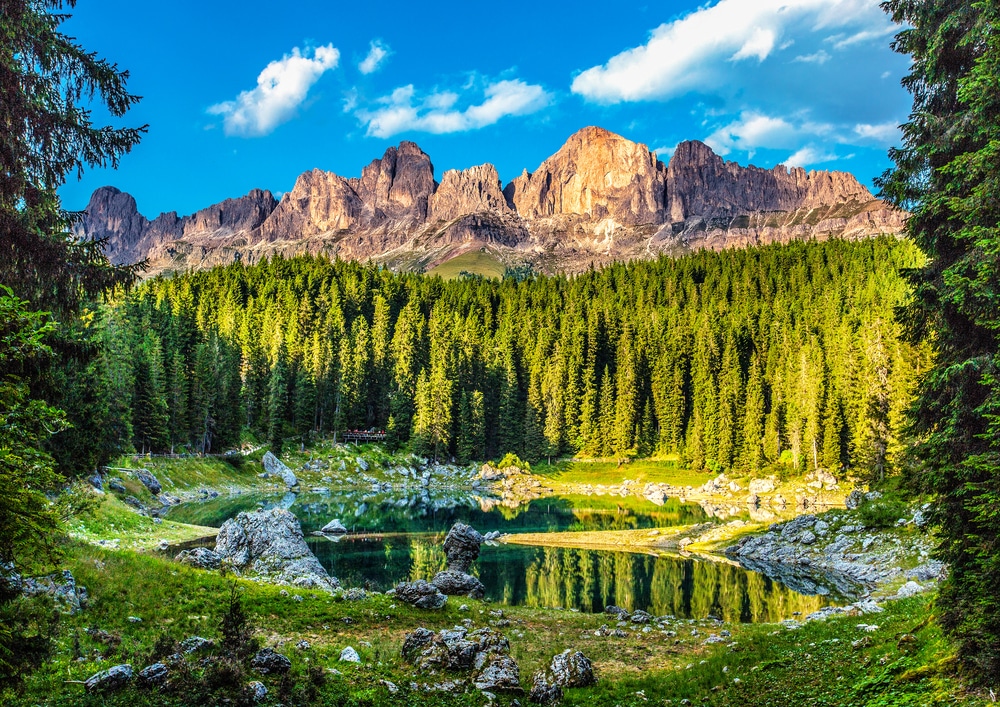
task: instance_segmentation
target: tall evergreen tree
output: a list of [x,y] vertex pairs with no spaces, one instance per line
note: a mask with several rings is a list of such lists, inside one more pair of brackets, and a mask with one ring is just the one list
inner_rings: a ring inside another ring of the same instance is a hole
[[958,640],[960,658],[993,683],[1000,672],[1000,528],[995,510],[1000,506],[1000,417],[1000,367],[997,333],[1000,329],[1000,201],[1000,78],[1000,7],[996,2],[959,0],[890,0],[882,4],[894,21],[907,27],[894,39],[894,49],[911,57],[910,72],[902,83],[913,94],[913,110],[903,129],[903,146],[889,153],[896,166],[881,179],[882,196],[911,211],[907,230],[929,257],[927,265],[911,274],[916,293],[907,315],[912,336],[922,339],[934,334],[937,350],[936,366],[922,381],[915,410],[914,482],[937,497],[933,516],[943,537],[939,555],[951,568],[939,595],[940,617],[944,628]]

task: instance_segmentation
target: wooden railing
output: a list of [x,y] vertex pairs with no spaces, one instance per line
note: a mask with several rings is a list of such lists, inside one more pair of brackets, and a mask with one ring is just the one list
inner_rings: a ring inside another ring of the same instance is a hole
[[385,440],[387,435],[385,431],[346,431],[342,433],[342,439],[346,442],[360,443],[367,442],[380,442]]

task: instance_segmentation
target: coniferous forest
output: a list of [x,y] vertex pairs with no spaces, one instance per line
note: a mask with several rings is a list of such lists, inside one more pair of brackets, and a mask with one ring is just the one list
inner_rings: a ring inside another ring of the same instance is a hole
[[104,311],[101,325],[110,400],[118,401],[120,422],[136,451],[221,451],[238,443],[242,427],[271,443],[352,429],[386,429],[392,444],[408,443],[424,455],[470,461],[514,452],[531,460],[568,454],[625,459],[636,456],[675,455],[696,469],[756,471],[779,462],[799,468],[848,469],[861,478],[880,477],[894,460],[902,418],[916,375],[930,364],[928,348],[904,342],[892,312],[906,300],[907,287],[898,271],[921,264],[919,252],[908,242],[885,238],[860,242],[801,243],[617,265],[578,276],[493,280],[471,277],[449,282],[360,264],[305,257],[274,260],[152,280]]

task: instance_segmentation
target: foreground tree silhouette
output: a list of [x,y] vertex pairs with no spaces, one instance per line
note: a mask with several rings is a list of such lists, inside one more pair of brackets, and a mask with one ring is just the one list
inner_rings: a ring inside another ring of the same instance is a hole
[[[139,99],[126,91],[127,73],[84,49],[58,30],[67,16],[60,11],[75,6],[75,0],[0,0],[0,286],[0,446],[0,562],[9,563],[40,554],[39,547],[50,545],[57,518],[44,494],[58,481],[52,458],[44,450],[50,436],[64,427],[64,417],[40,391],[55,387],[43,380],[51,373],[45,364],[57,346],[64,356],[87,357],[82,337],[73,333],[82,305],[103,290],[132,280],[136,269],[110,266],[99,243],[79,241],[70,235],[71,217],[62,211],[56,190],[73,172],[79,174],[85,166],[112,166],[137,143],[144,129],[94,126],[86,103],[98,99],[114,117],[121,116]],[[23,654],[24,630],[7,611],[13,592],[0,592],[0,674],[15,667],[6,658]]]
[[890,152],[896,167],[881,178],[882,195],[910,212],[909,233],[931,258],[927,266],[911,274],[916,296],[906,313],[912,336],[921,339],[933,336],[939,352],[935,367],[924,379],[914,411],[917,444],[911,454],[915,467],[912,477],[920,489],[936,495],[934,518],[943,535],[939,556],[950,565],[950,575],[939,596],[941,624],[958,640],[961,660],[980,674],[995,681],[1000,672],[1000,468],[1000,392],[998,348],[1000,325],[1000,136],[1000,10],[996,2],[890,0],[882,5],[895,22],[911,27],[896,35],[894,50],[912,57],[911,71],[902,84],[913,94],[913,112],[903,128],[903,146]]

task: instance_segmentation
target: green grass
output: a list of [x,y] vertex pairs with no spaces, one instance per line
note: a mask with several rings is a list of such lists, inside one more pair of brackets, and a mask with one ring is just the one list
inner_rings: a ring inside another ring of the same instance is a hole
[[[612,621],[606,616],[519,607],[503,607],[511,626],[500,629],[509,639],[526,688],[534,672],[565,647],[582,651],[593,660],[600,681],[597,687],[565,691],[567,705],[676,705],[686,698],[699,705],[727,706],[850,705],[881,707],[940,704],[985,705],[987,700],[967,692],[955,675],[951,647],[933,622],[925,620],[933,608],[929,598],[916,598],[891,604],[885,613],[855,618],[840,617],[790,630],[780,625],[730,625],[736,646],[704,646],[706,635],[719,630],[705,622],[674,621],[670,627],[677,635],[634,631],[624,638],[594,636],[594,629]],[[159,557],[74,543],[67,548],[66,565],[92,596],[85,612],[63,618],[55,637],[56,655],[27,678],[21,690],[0,692],[0,705],[75,705],[112,707],[189,704],[182,696],[137,688],[105,696],[86,696],[75,682],[117,663],[130,662],[137,670],[150,662],[154,647],[164,636],[177,641],[193,634],[217,639],[230,581],[217,573],[194,570]],[[410,691],[409,683],[441,682],[452,675],[419,675],[398,656],[405,633],[421,625],[438,631],[470,618],[478,628],[489,624],[491,604],[452,598],[441,612],[419,611],[380,595],[351,603],[320,593],[289,590],[293,596],[282,596],[280,587],[240,581],[260,639],[291,658],[293,675],[302,683],[310,667],[335,668],[343,674],[329,678],[309,705],[483,705],[487,700],[474,690],[458,696]],[[267,704],[307,704],[294,696],[279,701],[280,678],[250,674],[245,679],[261,679],[271,691]],[[360,651],[361,666],[339,664],[339,651],[349,644]],[[119,641],[113,648],[83,631],[95,625]],[[402,689],[395,697],[379,681],[391,680]],[[313,644],[306,652],[293,647],[302,638]],[[874,634],[860,631],[861,623],[879,625]],[[500,696],[499,705],[510,705],[510,697]],[[128,622],[129,615],[143,618],[141,623]],[[469,604],[470,611],[458,611],[461,603]]]
[[490,278],[502,278],[506,270],[506,266],[492,254],[482,251],[472,251],[460,255],[440,264],[428,271],[428,274],[440,276],[444,279],[449,280],[458,278],[462,272],[468,272]]
[[682,487],[687,486],[697,487],[714,477],[712,473],[695,471],[683,468],[677,461],[665,460],[647,460],[643,459],[619,466],[616,462],[588,461],[560,461],[551,465],[540,464],[533,467],[533,472],[552,482],[567,484],[600,484],[609,485],[621,483],[625,478],[641,484],[650,483],[664,483]]
[[94,508],[89,512],[67,520],[65,529],[72,537],[89,543],[116,542],[122,547],[137,549],[153,549],[163,540],[173,544],[215,535],[216,529],[166,520],[156,522],[153,518],[139,514],[112,494],[108,493],[97,498]]
[[128,473],[113,470],[119,468],[145,468],[155,475],[165,490],[172,493],[180,493],[196,491],[202,488],[219,490],[238,489],[261,485],[255,475],[264,469],[256,461],[244,460],[240,467],[216,457],[192,457],[182,458],[158,458],[154,457],[134,459],[128,457],[117,460],[109,474],[112,477],[119,477],[132,491],[132,486],[141,493],[142,485],[137,481],[130,485]]

